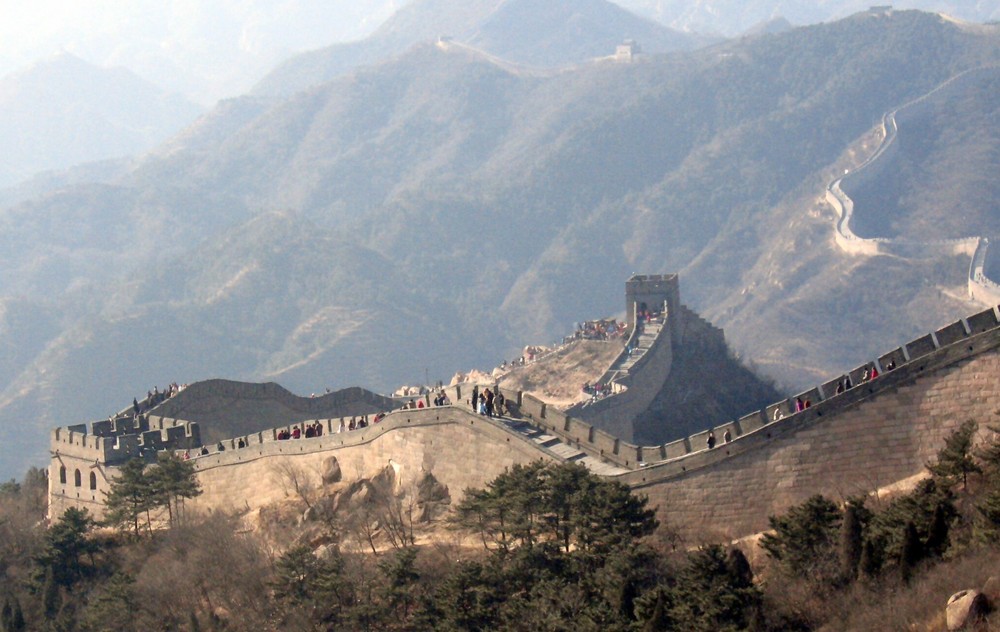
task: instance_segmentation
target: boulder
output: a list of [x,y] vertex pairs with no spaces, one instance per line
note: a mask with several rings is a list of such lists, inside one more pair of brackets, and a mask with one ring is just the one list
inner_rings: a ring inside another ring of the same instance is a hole
[[322,480],[325,485],[328,485],[342,481],[342,470],[336,457],[330,456],[323,461]]
[[1000,603],[1000,577],[995,576],[991,576],[983,586],[982,592],[987,598],[990,604],[993,605]]
[[946,617],[947,629],[951,631],[962,630],[967,626],[981,620],[989,612],[989,604],[985,595],[977,590],[969,589],[956,593],[949,598],[946,610]]

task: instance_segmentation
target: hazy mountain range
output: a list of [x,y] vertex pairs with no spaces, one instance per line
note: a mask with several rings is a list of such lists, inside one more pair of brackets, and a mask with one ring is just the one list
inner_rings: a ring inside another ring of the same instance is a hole
[[[628,9],[655,19],[665,25],[683,31],[736,36],[761,24],[781,19],[796,25],[807,25],[839,19],[854,13],[866,10],[874,4],[868,0],[757,0],[618,0],[618,4]],[[1000,4],[994,1],[964,0],[905,0],[886,4],[900,11],[913,9],[943,13],[968,22],[983,23],[1000,19]]]
[[169,94],[122,68],[100,68],[64,52],[22,71],[0,77],[0,145],[4,149],[0,157],[0,186],[10,185],[41,171],[67,168],[80,163],[130,156],[143,152],[162,142],[190,123],[202,112],[201,108],[178,96]]
[[[43,459],[48,427],[105,416],[154,385],[213,377],[276,381],[301,394],[356,384],[382,390],[512,358],[523,344],[557,340],[579,320],[621,312],[624,280],[633,272],[680,272],[683,300],[724,328],[737,349],[787,385],[806,385],[977,308],[962,294],[967,258],[851,258],[835,249],[832,212],[820,203],[827,182],[856,163],[880,115],[922,95],[962,70],[998,63],[1000,42],[996,27],[966,27],[929,13],[867,12],[833,23],[732,41],[701,49],[647,56],[636,63],[589,62],[552,70],[512,64],[468,46],[431,39],[287,97],[274,90],[225,101],[183,132],[141,159],[88,178],[82,171],[21,190],[0,213],[0,417],[5,477]],[[913,153],[902,191],[925,177],[925,170],[970,147],[985,157],[992,137],[974,133],[996,109],[994,87],[963,93],[962,117],[949,116],[948,106],[922,125],[949,130]],[[974,235],[994,230],[997,212],[982,188],[997,166],[985,159],[934,172],[934,188],[957,200],[973,182],[981,208],[948,229]],[[595,13],[549,12],[547,33],[563,43],[573,24],[607,24],[602,3],[583,3]],[[537,55],[538,36],[507,25],[509,57]],[[501,18],[484,3],[482,14],[463,17],[477,34]],[[316,55],[287,64],[291,86]],[[580,31],[604,47],[601,29]]]

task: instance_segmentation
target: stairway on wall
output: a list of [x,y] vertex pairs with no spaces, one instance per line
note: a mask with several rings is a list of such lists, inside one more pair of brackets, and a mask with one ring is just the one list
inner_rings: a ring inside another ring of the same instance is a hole
[[556,436],[547,433],[526,421],[506,418],[496,420],[510,431],[525,437],[558,458],[565,462],[575,462],[583,465],[594,474],[602,476],[613,476],[625,473],[630,470],[600,460],[575,447]]
[[646,353],[654,344],[664,324],[651,322],[643,324],[643,330],[639,335],[637,339],[637,347],[628,355],[623,357],[610,368],[601,379],[602,383],[606,383],[626,377],[631,369]]

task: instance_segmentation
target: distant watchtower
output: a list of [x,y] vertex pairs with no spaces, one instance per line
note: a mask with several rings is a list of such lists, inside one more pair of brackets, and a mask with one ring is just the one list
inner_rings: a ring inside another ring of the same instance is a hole
[[664,304],[668,314],[677,314],[680,306],[678,274],[668,275],[634,275],[626,283],[626,311],[628,327],[632,328],[635,324],[637,311],[645,311],[660,312],[664,310]]

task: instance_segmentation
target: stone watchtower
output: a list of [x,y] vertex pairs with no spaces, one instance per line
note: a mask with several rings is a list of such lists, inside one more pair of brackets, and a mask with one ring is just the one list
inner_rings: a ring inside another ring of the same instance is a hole
[[636,313],[646,310],[659,313],[665,310],[667,314],[674,315],[679,314],[680,303],[679,292],[679,277],[675,274],[667,275],[633,275],[626,283],[626,317],[629,328],[634,327],[636,320]]

